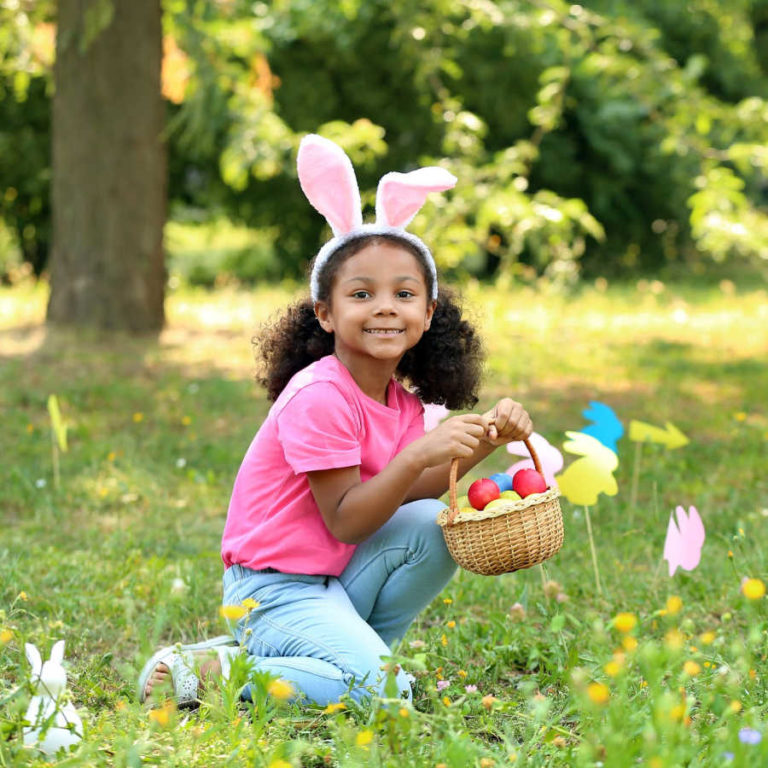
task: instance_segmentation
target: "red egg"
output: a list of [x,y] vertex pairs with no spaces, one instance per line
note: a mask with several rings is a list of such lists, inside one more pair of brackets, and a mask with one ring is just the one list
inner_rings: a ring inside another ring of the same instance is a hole
[[547,485],[543,476],[534,469],[522,469],[515,473],[513,477],[513,490],[523,498],[534,493],[541,493],[547,490]]
[[484,509],[489,502],[500,497],[500,490],[497,484],[493,481],[487,478],[482,478],[472,483],[469,487],[467,495],[470,503],[475,509],[480,510]]

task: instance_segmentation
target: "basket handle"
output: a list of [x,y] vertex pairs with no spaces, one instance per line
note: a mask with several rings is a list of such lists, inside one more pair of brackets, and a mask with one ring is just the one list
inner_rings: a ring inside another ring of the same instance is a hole
[[[451,462],[449,476],[449,505],[448,524],[452,524],[459,511],[457,504],[457,487],[459,458],[453,458]],[[527,438],[523,440],[532,460],[536,471],[543,475],[542,468],[537,453]]]

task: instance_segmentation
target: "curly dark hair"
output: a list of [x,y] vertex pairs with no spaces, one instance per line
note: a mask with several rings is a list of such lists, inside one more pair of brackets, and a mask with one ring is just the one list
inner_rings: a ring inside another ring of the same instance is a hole
[[[395,371],[397,377],[408,382],[423,402],[443,405],[452,410],[473,407],[477,402],[484,358],[483,348],[477,331],[462,315],[461,307],[455,294],[448,289],[440,289],[430,328],[424,334],[416,346],[406,352]],[[308,296],[287,308],[285,312],[265,327],[253,341],[265,370],[257,379],[266,389],[270,400],[275,401],[292,376],[310,364],[334,351],[334,336],[322,329],[315,315],[313,301]],[[319,278],[318,300],[329,302],[334,278],[341,264],[364,247],[381,241],[394,242],[411,252],[422,266],[429,296],[432,291],[433,279],[423,257],[416,248],[406,241],[391,235],[374,235],[353,239],[331,257]]]

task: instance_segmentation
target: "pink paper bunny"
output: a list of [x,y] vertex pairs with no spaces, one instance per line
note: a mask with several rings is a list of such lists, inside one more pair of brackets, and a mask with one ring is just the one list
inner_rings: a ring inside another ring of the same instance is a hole
[[[547,485],[551,488],[557,488],[555,476],[563,467],[563,456],[559,450],[538,433],[534,432],[529,439],[539,458]],[[505,471],[512,477],[518,470],[526,468],[534,468],[533,462],[525,445],[522,441],[515,441],[507,444],[507,451],[512,455],[529,457],[516,463]]]
[[[690,506],[687,514],[682,506],[677,506],[674,514],[670,515],[664,549],[663,558],[668,561],[669,575],[673,576],[678,567],[690,571],[698,566],[705,537],[705,531],[703,523],[695,506]],[[677,517],[677,525],[675,525],[675,513]]]
[[425,432],[430,431],[438,426],[438,424],[451,412],[445,406],[432,404],[424,404],[424,418]]

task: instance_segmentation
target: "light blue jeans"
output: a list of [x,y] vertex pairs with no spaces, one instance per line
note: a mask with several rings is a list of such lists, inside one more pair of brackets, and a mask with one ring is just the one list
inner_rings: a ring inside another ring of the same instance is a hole
[[[247,651],[253,668],[271,673],[292,683],[295,689],[310,700],[324,706],[348,692],[357,702],[369,696],[372,691],[381,695],[386,678],[382,668],[393,644],[402,638],[413,620],[447,584],[457,567],[446,549],[442,532],[434,520],[444,504],[432,498],[404,504],[383,527],[358,546],[345,570],[337,577],[256,571],[234,564],[224,574],[223,604],[239,604],[250,597],[260,605],[237,623],[234,636]],[[400,669],[395,677],[402,696],[411,697],[409,678]],[[247,687],[242,697],[250,698]]]

